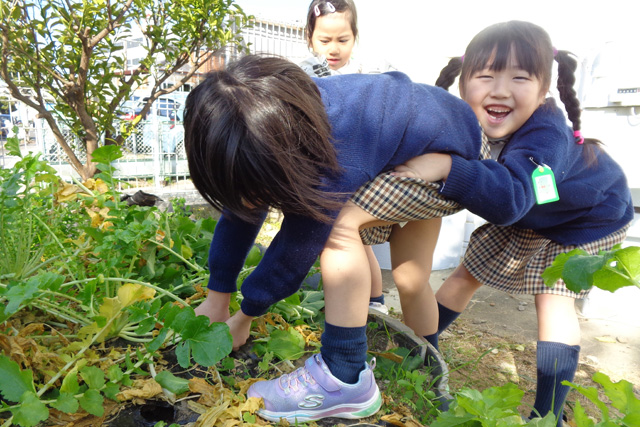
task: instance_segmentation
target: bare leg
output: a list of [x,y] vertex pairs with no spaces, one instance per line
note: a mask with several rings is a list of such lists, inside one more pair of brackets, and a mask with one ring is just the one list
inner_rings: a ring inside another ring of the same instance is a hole
[[366,325],[368,310],[368,302],[371,291],[371,272],[369,260],[365,248],[360,239],[359,230],[361,225],[382,223],[353,203],[349,201],[339,214],[320,258],[325,298],[325,313],[327,322],[335,326],[350,327],[357,327]]
[[451,274],[436,293],[436,298],[438,302],[451,310],[458,312],[462,312],[466,307],[477,290],[481,285],[467,270],[461,263]]
[[429,282],[434,252],[441,224],[441,218],[409,222],[403,227],[395,225],[390,240],[394,280],[398,289],[405,324],[414,330],[418,336],[425,336],[433,334],[437,331],[438,319],[438,310],[435,296]]
[[538,322],[538,341],[547,341],[558,342],[570,345],[580,345],[580,328],[574,304],[575,298],[549,294],[539,294],[535,296],[536,307]]
[[369,263],[371,278],[371,292],[370,296],[374,298],[382,296],[383,287],[381,270],[377,259],[375,255],[371,246],[365,246],[365,250]]

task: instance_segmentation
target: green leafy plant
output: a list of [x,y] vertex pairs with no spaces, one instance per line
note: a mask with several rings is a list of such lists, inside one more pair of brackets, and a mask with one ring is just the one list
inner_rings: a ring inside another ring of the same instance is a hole
[[593,380],[602,387],[605,395],[610,401],[610,405],[617,409],[621,415],[612,415],[607,405],[599,396],[597,387],[584,387],[565,381],[562,383],[569,386],[590,400],[600,411],[601,417],[599,421],[595,421],[588,417],[580,404],[577,400],[573,411],[577,427],[608,427],[619,426],[630,427],[640,425],[640,399],[634,395],[633,385],[626,380],[622,380],[614,383],[606,374],[597,371],[593,376]]
[[528,422],[523,419],[517,409],[520,404],[525,393],[514,384],[509,383],[502,386],[489,388],[483,391],[465,388],[456,393],[454,401],[446,412],[441,413],[431,427],[474,426],[500,426],[529,425],[554,427],[558,424],[552,412],[543,418],[536,418]]
[[[35,333],[28,335],[33,351],[40,351],[39,341],[47,342],[47,358],[27,369],[20,364],[28,361],[13,354],[0,356],[1,412],[12,413],[3,425],[32,426],[47,418],[51,407],[70,414],[82,409],[93,415],[102,416],[105,399],[115,399],[121,388],[131,386],[131,376],[147,376],[155,371],[154,364],[162,357],[161,350],[173,345],[180,365],[188,368],[192,360],[204,366],[212,366],[230,353],[232,340],[227,325],[223,323],[210,324],[204,316],[197,317],[187,302],[179,296],[180,292],[192,294],[195,286],[207,279],[204,266],[215,223],[205,219],[194,223],[180,214],[164,213],[149,207],[127,206],[114,189],[112,162],[121,155],[119,147],[107,146],[94,151],[100,172],[92,183],[63,184],[37,156],[26,155],[12,170],[1,170],[0,182],[2,238],[7,242],[23,237],[16,228],[28,218],[32,230],[23,245],[5,247],[8,259],[16,259],[15,252],[36,253],[29,263],[23,262],[0,276],[0,324],[7,340],[19,341],[21,332],[12,326],[11,321],[26,311],[40,313],[52,332],[46,333],[44,327],[26,328]],[[129,354],[108,366],[101,363],[95,353],[98,346],[113,339],[121,339],[140,344]]]
[[640,287],[640,247],[632,246],[624,248],[617,244],[611,251],[600,251],[598,255],[591,255],[581,249],[575,249],[565,254],[558,255],[550,267],[545,270],[542,277],[547,286],[552,287],[561,277],[566,284],[568,289],[577,293],[589,289],[593,286],[612,292],[623,287],[632,286]]
[[34,155],[30,153],[24,156],[20,152],[18,139],[14,136],[8,138],[5,147],[10,155],[21,158],[11,169],[0,169],[0,279],[17,279],[29,277],[48,263],[41,261],[47,251],[52,251],[51,246],[58,241],[47,223],[54,223],[60,219],[51,213],[52,204],[50,198],[57,178],[53,169],[40,159],[40,154]]

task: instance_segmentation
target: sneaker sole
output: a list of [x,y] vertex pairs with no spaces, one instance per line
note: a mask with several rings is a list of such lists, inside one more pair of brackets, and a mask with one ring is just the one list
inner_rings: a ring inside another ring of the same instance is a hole
[[273,412],[261,409],[256,412],[260,417],[273,422],[279,422],[282,418],[292,423],[312,421],[330,417],[349,419],[356,419],[365,418],[373,415],[378,412],[382,404],[382,396],[377,388],[375,395],[369,401],[359,404],[347,404],[337,405],[323,410],[315,411]]

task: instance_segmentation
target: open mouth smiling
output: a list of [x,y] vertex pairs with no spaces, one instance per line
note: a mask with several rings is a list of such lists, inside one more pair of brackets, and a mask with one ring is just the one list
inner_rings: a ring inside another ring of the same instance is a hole
[[485,109],[488,114],[492,119],[499,120],[504,119],[511,111],[512,110],[506,107],[495,107],[489,106],[491,107],[486,107]]

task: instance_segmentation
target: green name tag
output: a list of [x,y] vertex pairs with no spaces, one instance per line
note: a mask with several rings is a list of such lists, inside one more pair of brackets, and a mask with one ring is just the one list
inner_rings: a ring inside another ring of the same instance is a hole
[[532,174],[532,178],[537,204],[543,204],[553,202],[559,200],[559,197],[553,172],[547,165],[538,165]]

